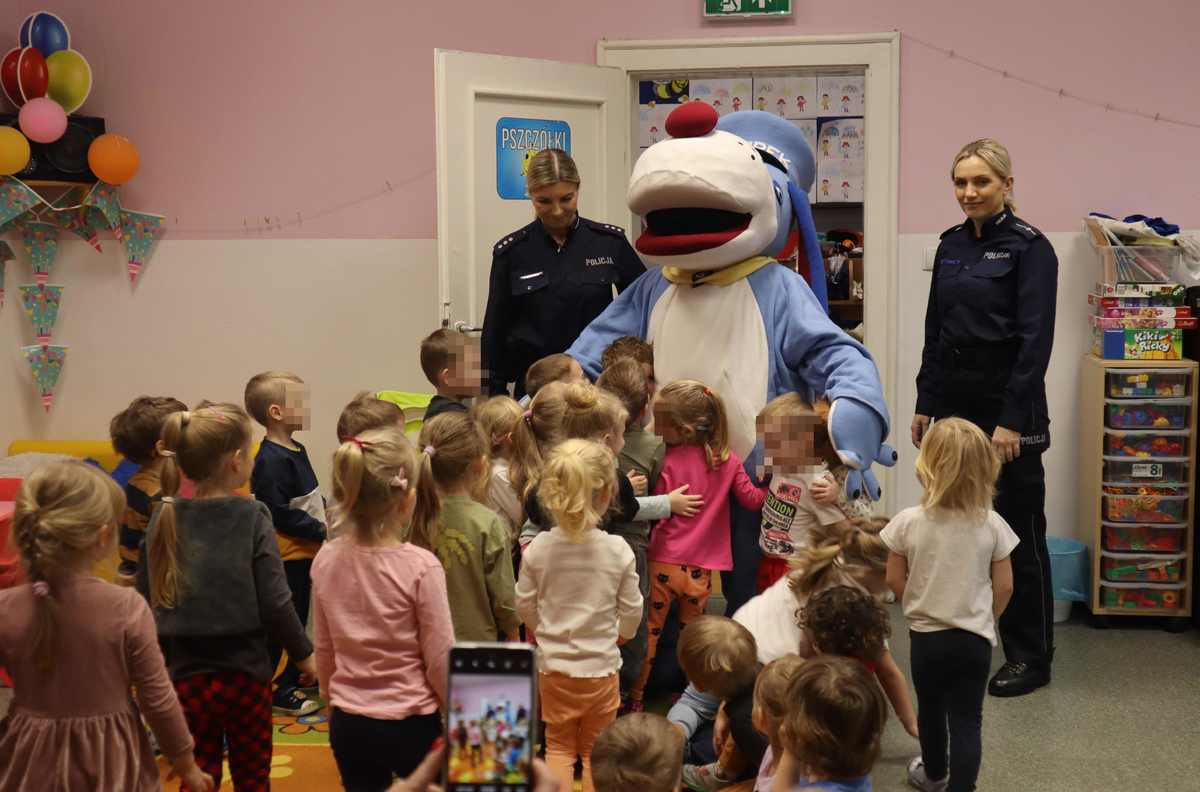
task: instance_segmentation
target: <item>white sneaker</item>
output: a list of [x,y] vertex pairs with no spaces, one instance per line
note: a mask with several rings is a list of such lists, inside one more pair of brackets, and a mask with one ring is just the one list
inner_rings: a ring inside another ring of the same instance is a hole
[[948,777],[936,781],[929,779],[926,774],[923,759],[920,755],[910,761],[907,771],[907,781],[909,785],[922,792],[944,792],[948,784]]

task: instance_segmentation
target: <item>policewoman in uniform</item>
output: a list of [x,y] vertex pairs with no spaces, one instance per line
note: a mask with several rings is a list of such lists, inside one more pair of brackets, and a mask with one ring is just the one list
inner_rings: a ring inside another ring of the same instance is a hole
[[538,151],[530,162],[525,181],[536,213],[534,221],[501,239],[494,247],[488,298],[482,336],[483,365],[489,376],[489,390],[492,395],[506,393],[508,382],[515,382],[515,397],[525,396],[524,373],[531,364],[549,354],[565,352],[584,328],[612,302],[614,285],[621,292],[646,270],[621,228],[580,217],[576,209],[581,181],[573,158],[559,148]]
[[916,414],[910,431],[918,449],[931,420],[957,415],[975,423],[989,435],[1003,462],[994,506],[1021,540],[1011,556],[1015,591],[998,624],[1006,662],[989,683],[988,692],[997,696],[1020,696],[1048,683],[1053,652],[1052,597],[1044,511],[1045,478],[1041,455],[1049,446],[1049,420],[1044,379],[1051,353],[1054,329],[1058,263],[1049,241],[1036,229],[1013,214],[1011,162],[1006,148],[992,139],[971,142],[956,155],[952,169],[954,191],[967,220],[943,233],[937,250],[925,322],[925,340],[917,386]]

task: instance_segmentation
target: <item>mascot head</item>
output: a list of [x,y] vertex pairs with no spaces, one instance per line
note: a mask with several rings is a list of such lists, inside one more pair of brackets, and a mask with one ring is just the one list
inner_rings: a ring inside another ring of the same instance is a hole
[[[770,113],[752,110],[732,113],[720,119],[713,108],[702,102],[687,102],[672,112],[665,123],[671,138],[651,146],[640,156],[632,172],[627,198],[630,209],[644,219],[646,228],[635,244],[638,251],[649,264],[696,271],[718,270],[758,255],[776,255],[787,249],[794,220],[800,229],[802,272],[808,272],[807,261],[821,261],[807,196],[815,174],[815,159],[800,130],[788,121]],[[823,304],[824,278],[807,278]]]

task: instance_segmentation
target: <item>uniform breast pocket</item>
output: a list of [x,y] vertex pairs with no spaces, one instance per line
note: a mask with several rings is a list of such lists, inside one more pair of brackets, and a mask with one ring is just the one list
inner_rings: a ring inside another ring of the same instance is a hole
[[598,286],[612,286],[617,281],[617,273],[615,267],[607,265],[589,266],[584,268],[579,277],[581,283]]
[[995,259],[989,259],[985,258],[977,263],[972,269],[970,274],[976,277],[992,279],[999,279],[1007,277],[1013,270],[1014,264],[1011,258]]
[[550,283],[549,273],[543,270],[528,272],[513,272],[510,278],[510,291],[513,296],[521,296],[545,289]]

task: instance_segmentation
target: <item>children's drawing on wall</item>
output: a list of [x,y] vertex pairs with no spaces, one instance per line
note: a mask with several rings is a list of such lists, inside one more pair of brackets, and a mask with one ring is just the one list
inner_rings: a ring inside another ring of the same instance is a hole
[[[805,140],[815,157],[817,150],[817,119],[795,119],[790,122],[799,129],[804,136]],[[817,190],[817,186],[815,182],[809,191],[809,198],[810,202],[815,201]]]
[[689,90],[689,96],[692,101],[702,101],[712,106],[720,116],[734,111],[732,104],[734,79],[696,79],[690,81]]
[[788,116],[789,103],[787,87],[787,78],[780,75],[754,76],[754,90],[756,98],[756,109],[772,113],[784,117]]
[[730,101],[732,111],[735,112],[745,109],[752,109],[754,90],[752,79],[748,78],[734,78],[730,87],[731,95]]
[[639,148],[645,148],[666,138],[665,121],[670,110],[674,108],[674,104],[662,105],[656,105],[651,106],[645,105],[639,106],[639,137],[638,144]]
[[815,118],[817,114],[817,104],[816,100],[817,78],[813,76],[789,76],[784,79],[784,94],[786,110],[786,115],[789,119],[808,118]]
[[817,201],[859,202],[863,200],[865,164],[865,138],[862,118],[820,119],[818,126],[817,169],[822,189]]
[[865,78],[857,75],[842,75],[840,76],[821,76],[818,80],[817,90],[821,94],[822,114],[836,114],[854,116],[864,115],[865,109],[864,95]]
[[642,80],[639,84],[639,103],[643,105],[652,106],[660,104],[668,104],[673,105],[686,102],[689,98],[689,79]]

